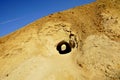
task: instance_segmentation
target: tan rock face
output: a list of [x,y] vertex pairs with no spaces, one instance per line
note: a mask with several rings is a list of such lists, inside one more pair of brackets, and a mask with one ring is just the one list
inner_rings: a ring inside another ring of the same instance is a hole
[[93,2],[93,3],[71,9],[65,11],[52,14],[34,22],[19,30],[7,36],[0,38],[0,80],[120,80],[120,1],[118,0],[99,0],[95,2]]

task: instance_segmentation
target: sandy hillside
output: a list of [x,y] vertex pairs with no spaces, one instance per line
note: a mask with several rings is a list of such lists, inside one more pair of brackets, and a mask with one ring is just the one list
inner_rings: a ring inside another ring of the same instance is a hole
[[71,9],[60,12],[55,13],[42,18],[30,24],[29,24],[21,29],[1,38],[0,39],[0,80],[120,80],[120,0],[96,0],[98,1],[92,3],[81,6],[76,7]]

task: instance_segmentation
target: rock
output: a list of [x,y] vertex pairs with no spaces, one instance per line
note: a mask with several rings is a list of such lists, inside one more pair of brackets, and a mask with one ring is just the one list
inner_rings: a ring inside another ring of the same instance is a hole
[[118,0],[96,0],[98,1],[92,3],[81,6],[76,7],[65,11],[52,14],[42,18],[26,26],[21,29],[1,38],[0,39],[0,80],[120,80],[120,14],[120,1]]

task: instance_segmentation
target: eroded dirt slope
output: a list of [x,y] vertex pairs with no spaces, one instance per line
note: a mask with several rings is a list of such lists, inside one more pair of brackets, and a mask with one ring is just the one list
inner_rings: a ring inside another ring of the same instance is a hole
[[21,29],[1,38],[0,39],[0,80],[120,80],[120,1],[118,0],[96,0],[98,1],[92,3],[81,6],[76,7],[68,10],[52,14],[42,18],[26,26]]

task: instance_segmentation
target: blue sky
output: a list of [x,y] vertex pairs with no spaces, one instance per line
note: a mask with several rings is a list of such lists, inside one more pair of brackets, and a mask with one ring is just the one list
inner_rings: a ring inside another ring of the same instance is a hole
[[52,14],[52,13],[65,10],[73,7],[78,6],[89,3],[94,1],[96,0],[0,0],[0,37],[4,36],[22,27],[23,27],[28,24],[40,18],[49,15],[47,14]]

